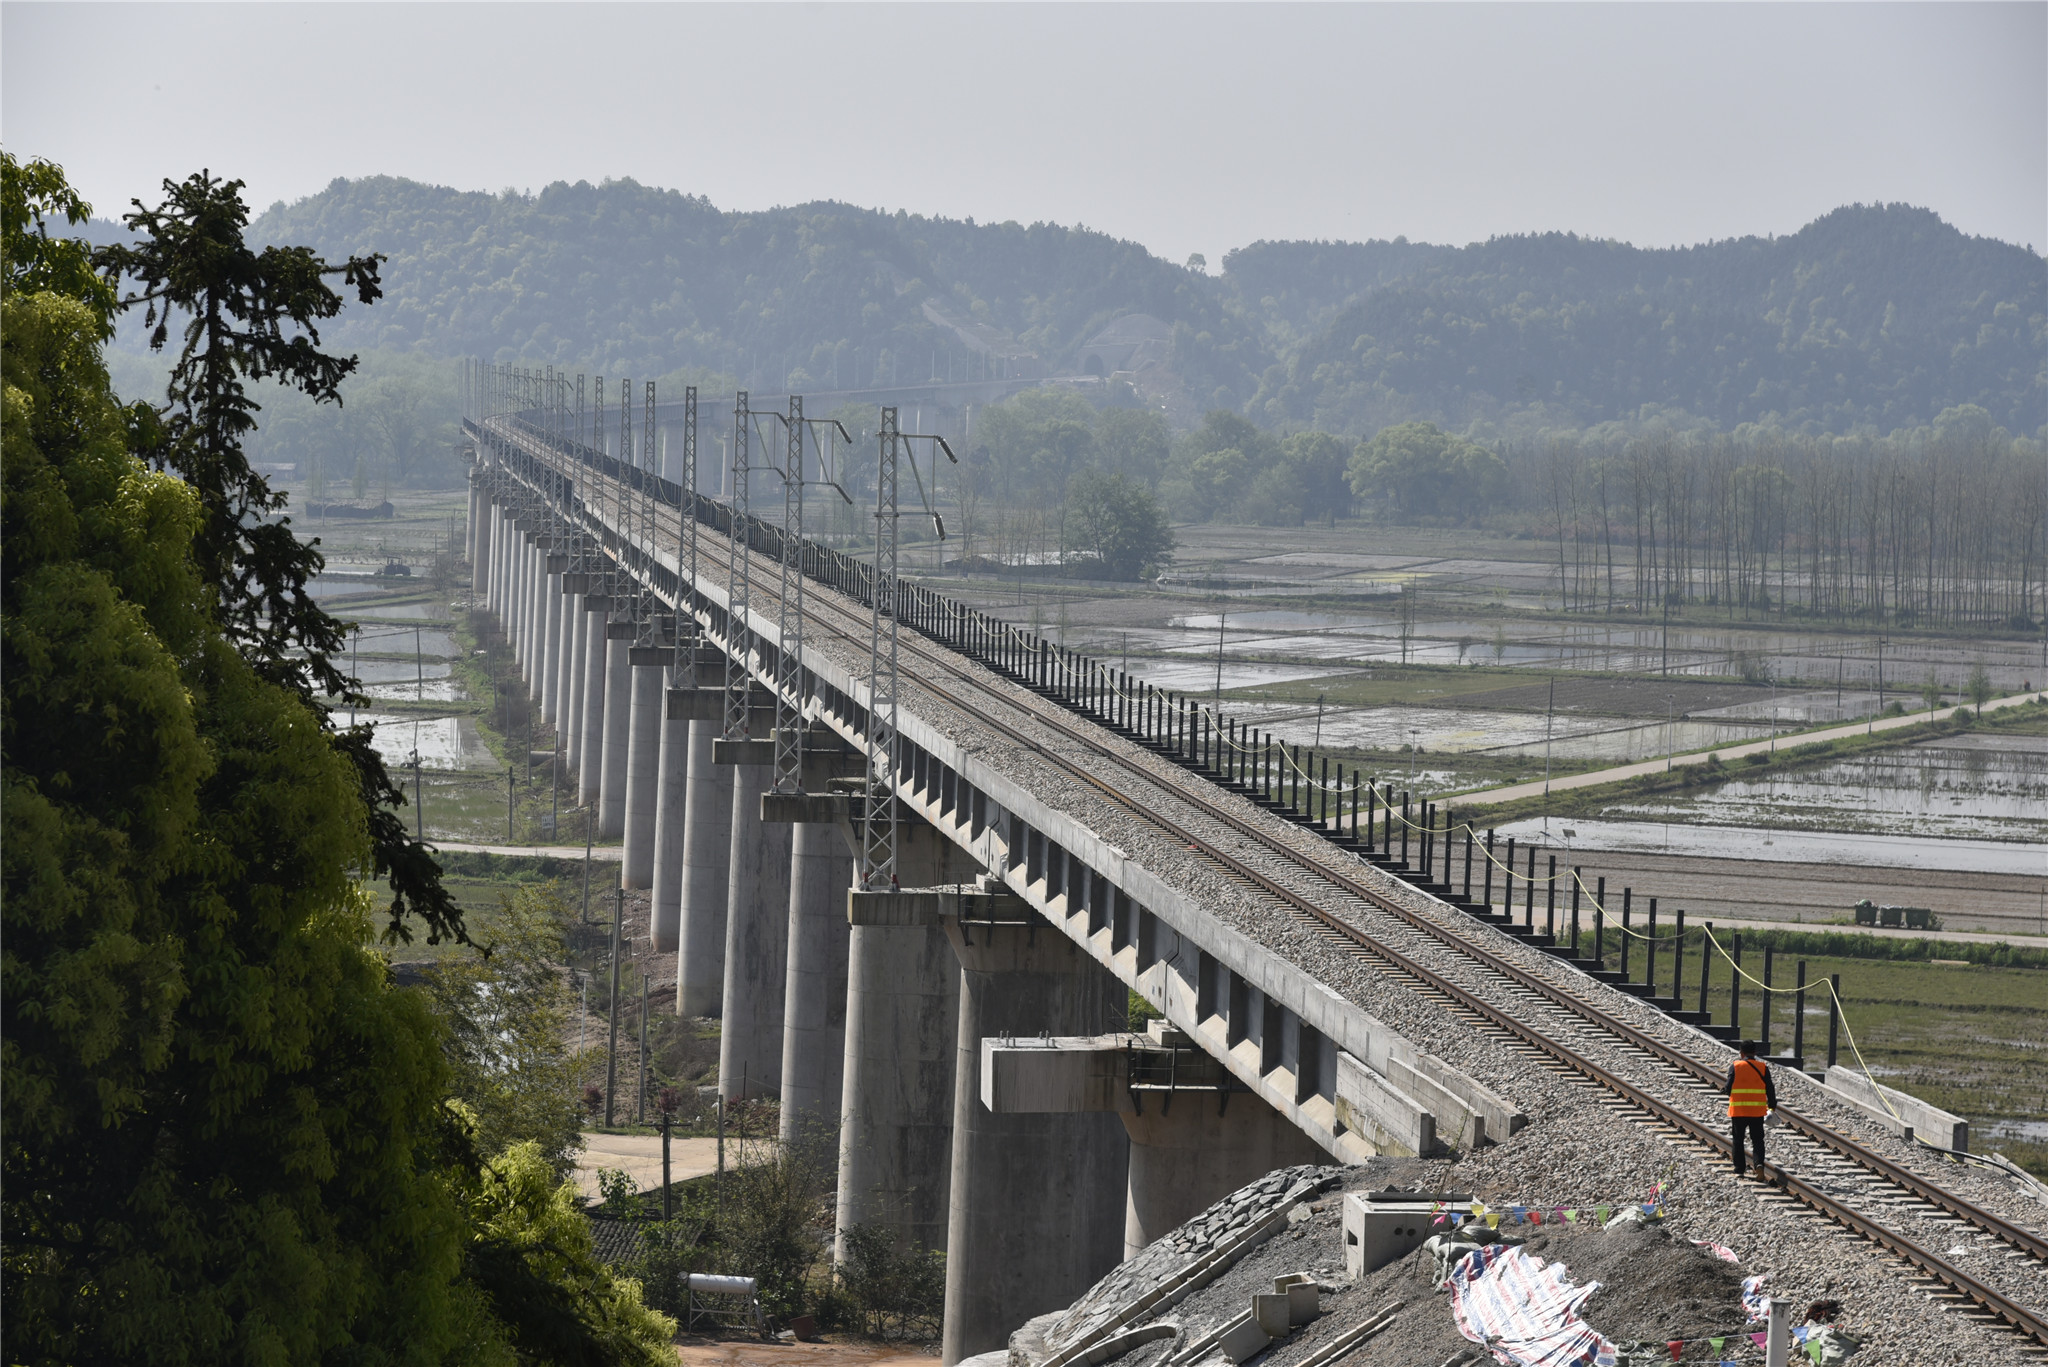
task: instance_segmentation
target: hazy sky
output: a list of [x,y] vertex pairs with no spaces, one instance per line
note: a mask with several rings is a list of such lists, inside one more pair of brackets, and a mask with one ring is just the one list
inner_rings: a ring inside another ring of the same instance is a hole
[[1499,233],[1565,229],[1652,245],[1794,230],[1834,206],[1861,199],[1925,204],[1965,231],[2048,247],[2048,4],[818,5],[36,4],[10,0],[0,7],[0,136],[12,153],[57,159],[104,216],[201,165],[247,180],[254,205],[312,194],[334,177],[387,173],[485,191],[618,176],[699,194],[728,209],[827,199],[948,216],[1082,223],[1139,241],[1174,261],[1271,237],[1471,241]]

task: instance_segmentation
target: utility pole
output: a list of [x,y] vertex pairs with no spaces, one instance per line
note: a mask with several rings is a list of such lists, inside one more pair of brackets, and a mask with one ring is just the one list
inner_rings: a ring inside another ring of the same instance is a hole
[[618,887],[611,938],[611,965],[609,1011],[609,1037],[605,1102],[605,1126],[610,1129],[614,1122],[617,1069],[618,1017],[619,1002],[624,887]]

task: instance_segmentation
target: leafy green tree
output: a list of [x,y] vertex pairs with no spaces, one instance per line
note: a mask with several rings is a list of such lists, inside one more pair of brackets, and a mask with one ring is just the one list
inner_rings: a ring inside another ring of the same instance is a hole
[[[140,240],[101,248],[93,259],[109,281],[136,284],[121,307],[143,306],[152,351],[164,347],[180,318],[182,343],[170,374],[169,405],[147,454],[194,488],[202,515],[191,547],[222,632],[263,677],[291,688],[305,700],[345,698],[353,685],[335,662],[345,643],[344,627],[311,596],[310,581],[323,565],[317,541],[301,541],[280,513],[287,500],[250,466],[244,448],[261,408],[249,391],[250,381],[274,381],[318,403],[340,403],[340,383],[357,368],[357,361],[320,352],[318,324],[339,314],[345,300],[327,282],[334,276],[365,305],[382,296],[375,253],[331,264],[307,248],[270,246],[256,252],[243,241],[248,216],[239,181],[221,181],[202,171],[181,183],[163,182],[167,200],[154,210],[140,205],[123,219]],[[408,916],[418,913],[432,942],[462,934],[460,915],[440,882],[438,866],[396,813],[406,799],[386,770],[365,726],[331,737],[353,765],[369,827],[372,866],[394,893],[386,934],[409,939]]]
[[572,1100],[572,1077],[565,1033],[574,995],[557,968],[569,957],[564,931],[568,910],[552,884],[501,899],[488,954],[469,952],[445,959],[428,975],[425,990],[446,1030],[444,1046],[452,1074],[449,1092],[470,1110],[481,1151],[495,1154],[517,1142],[532,1142],[559,1177],[568,1177],[581,1143],[579,1117]]
[[1103,412],[1096,421],[1095,442],[1102,468],[1151,487],[1156,485],[1170,452],[1170,436],[1164,416],[1149,408],[1112,408]]
[[1096,558],[1108,578],[1134,580],[1169,563],[1176,542],[1156,501],[1142,485],[1119,474],[1092,472],[1078,477],[1068,489],[1068,535],[1070,547]]
[[96,273],[88,245],[77,238],[49,236],[48,219],[61,215],[67,225],[77,226],[90,219],[91,208],[70,188],[58,166],[36,157],[23,166],[10,154],[0,153],[0,235],[6,243],[5,288],[8,293],[29,294],[46,292],[78,301],[95,317],[98,340],[111,340],[118,295],[115,287]]
[[469,1279],[483,1293],[508,1339],[519,1363],[569,1367],[673,1367],[675,1322],[643,1303],[639,1283],[616,1275],[596,1256],[589,1222],[576,1207],[573,1184],[560,1180],[537,1143],[516,1144],[483,1169],[470,1201],[472,1236],[465,1255]]
[[1994,696],[1995,690],[1987,670],[1980,661],[1973,666],[1966,684],[1967,695],[1975,706],[1979,717],[1981,717],[1982,706]]
[[214,579],[220,531],[205,489],[143,461],[167,446],[154,409],[116,403],[101,357],[104,295],[24,287],[69,279],[13,269],[40,251],[23,229],[62,211],[66,190],[12,178],[32,207],[4,218],[0,370],[0,1160],[0,1353],[12,1364],[131,1360],[170,1364],[653,1362],[656,1324],[624,1315],[634,1290],[551,1260],[566,1231],[522,1243],[546,1163],[516,1201],[482,1179],[470,1124],[445,1101],[452,1081],[426,1000],[395,988],[371,945],[371,910],[352,873],[373,857],[360,766],[304,692],[221,622],[235,583]]
[[1385,429],[1356,449],[1347,466],[1351,487],[1358,495],[1387,499],[1404,515],[1468,514],[1489,507],[1497,499],[1507,480],[1506,465],[1492,452],[1448,433],[1427,422],[1409,422]]
[[98,360],[99,317],[87,303],[52,293],[9,294],[4,307],[4,697],[4,1029],[5,1355],[15,1363],[142,1356],[156,1363],[309,1362],[331,1355],[451,1357],[474,1294],[459,1285],[462,1214],[439,1174],[461,1137],[439,1102],[447,1080],[423,1002],[390,990],[347,870],[368,855],[357,777],[305,700],[252,668],[216,627],[213,596],[191,552],[207,518],[191,486],[135,461],[129,450],[151,415],[116,408]]

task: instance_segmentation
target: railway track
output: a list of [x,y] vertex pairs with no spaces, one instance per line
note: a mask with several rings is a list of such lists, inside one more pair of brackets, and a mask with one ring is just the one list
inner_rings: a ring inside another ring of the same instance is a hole
[[[1313,852],[1287,837],[1301,832],[1191,770],[1177,776],[1155,772],[1142,757],[1173,764],[1143,742],[1091,718],[1081,727],[1070,720],[1078,710],[908,631],[899,648],[930,668],[904,671],[910,686],[1035,755],[1298,916],[1328,944],[1362,960],[1553,1073],[1604,1092],[1611,1105],[1698,1152],[1726,1156],[1728,1149],[1717,1128],[1613,1065],[1591,1058],[1597,1042],[1664,1071],[1663,1083],[1690,1087],[1695,1102],[1719,1087],[1714,1068],[1608,1013],[1596,1003],[1506,958],[1483,941],[1500,933],[1473,920],[1457,928],[1415,911],[1357,876],[1368,865],[1319,839]],[[1899,1194],[1890,1204],[1970,1226],[2007,1247],[2009,1256],[2037,1274],[2048,1261],[2048,1239],[2005,1220],[1820,1123],[1781,1106],[1779,1113],[1804,1146],[1808,1176],[1784,1171],[1781,1202],[1794,1203],[1876,1245],[1916,1272],[1933,1295],[2021,1335],[2037,1353],[2048,1354],[2048,1318],[1826,1187],[1876,1182]],[[1320,882],[1337,895],[1389,915],[1491,976],[1494,993],[1484,993],[1374,936],[1295,884],[1288,876]],[[816,625],[864,653],[868,628],[867,609],[819,592],[807,602]],[[1257,862],[1224,848],[1213,833],[1167,814],[1175,804],[1257,846]],[[991,712],[994,702],[1091,757],[1084,764]],[[714,532],[700,536],[699,553],[715,573],[728,568],[731,542]],[[1139,793],[1104,776],[1104,764],[1151,792]],[[680,511],[664,506],[660,517],[672,535]],[[973,691],[972,699],[937,682],[943,676]],[[1606,1039],[1586,1042],[1587,1030]]]

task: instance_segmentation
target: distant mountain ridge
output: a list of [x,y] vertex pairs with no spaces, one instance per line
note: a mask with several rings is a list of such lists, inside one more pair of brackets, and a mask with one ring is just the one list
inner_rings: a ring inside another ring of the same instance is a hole
[[1232,407],[1268,427],[1318,426],[1357,434],[1416,416],[1451,424],[1584,426],[1671,411],[1720,426],[1769,421],[1828,432],[1926,423],[1946,407],[1975,402],[2011,431],[2034,432],[2048,422],[2048,263],[2029,249],[1962,234],[1930,211],[1891,204],[1839,208],[1794,234],[1659,250],[1560,233],[1503,237],[1465,247],[1395,242],[1258,242],[1229,253],[1217,277],[1165,262],[1138,245],[1084,228],[938,219],[824,202],[752,212],[724,212],[702,198],[621,181],[551,185],[533,195],[466,192],[389,177],[337,180],[315,196],[265,211],[251,227],[260,240],[306,243],[330,255],[384,251],[387,299],[338,319],[327,340],[345,346],[656,374],[692,367],[727,373],[757,387],[844,388],[949,375],[1060,373],[1077,369],[1087,341],[1125,314],[1153,314],[1174,330],[1164,378],[1188,396],[1182,411]]

